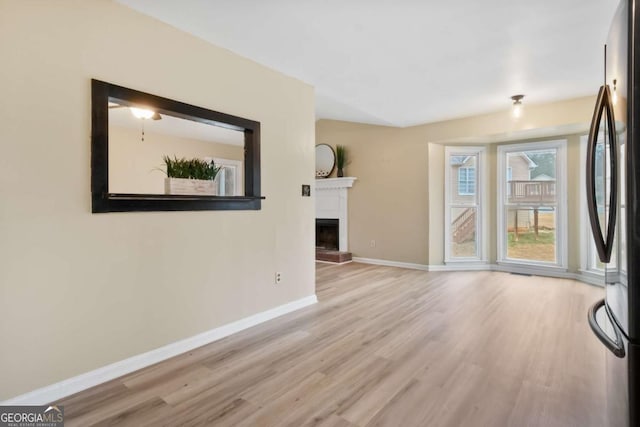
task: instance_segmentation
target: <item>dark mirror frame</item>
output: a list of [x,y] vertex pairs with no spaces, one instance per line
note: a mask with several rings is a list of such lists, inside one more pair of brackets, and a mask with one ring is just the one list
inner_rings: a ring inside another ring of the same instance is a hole
[[[260,123],[255,121],[199,107],[97,80],[92,79],[92,122],[91,145],[91,175],[92,213],[139,211],[186,211],[209,210],[261,210],[261,190],[260,159]],[[109,192],[109,114],[108,105],[110,101],[126,105],[137,105],[153,107],[158,113],[227,128],[244,132],[244,196],[213,196],[146,194],[122,194]]]

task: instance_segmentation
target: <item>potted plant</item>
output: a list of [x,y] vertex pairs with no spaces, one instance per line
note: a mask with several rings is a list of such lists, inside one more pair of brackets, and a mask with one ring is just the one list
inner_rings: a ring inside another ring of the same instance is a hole
[[336,154],[337,176],[339,177],[343,177],[344,175],[344,168],[347,164],[346,147],[342,145],[337,145],[336,148]]
[[196,158],[190,159],[165,156],[163,158],[166,167],[165,190],[165,194],[180,195],[217,195],[217,188],[215,180],[222,167],[216,166],[214,162]]

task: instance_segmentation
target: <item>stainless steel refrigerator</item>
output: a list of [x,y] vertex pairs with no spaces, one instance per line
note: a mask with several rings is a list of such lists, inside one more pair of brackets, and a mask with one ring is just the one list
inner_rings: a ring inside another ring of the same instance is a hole
[[640,426],[640,116],[640,16],[640,0],[622,0],[618,7],[608,35],[603,66],[604,81],[599,90],[589,134],[586,189],[590,223],[598,257],[604,265],[604,298],[593,305],[588,312],[589,324],[596,335],[607,348],[606,369],[607,426]]

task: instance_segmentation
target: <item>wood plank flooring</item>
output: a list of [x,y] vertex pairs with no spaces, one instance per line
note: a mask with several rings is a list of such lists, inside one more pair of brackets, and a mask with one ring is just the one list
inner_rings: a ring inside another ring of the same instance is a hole
[[317,291],[319,303],[65,399],[66,426],[120,425],[135,426],[404,426],[555,426],[604,426],[604,348],[590,332],[586,319],[587,307],[604,294],[602,289],[569,280],[519,276],[495,272],[427,272],[354,263],[342,265],[317,264]]

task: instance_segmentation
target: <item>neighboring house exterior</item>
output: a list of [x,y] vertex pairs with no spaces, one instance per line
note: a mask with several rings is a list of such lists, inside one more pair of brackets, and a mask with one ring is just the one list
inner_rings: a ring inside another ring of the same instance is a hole
[[[451,168],[452,202],[464,204],[473,202],[475,195],[477,171],[476,170],[476,156],[450,156]],[[534,181],[531,177],[532,172],[538,165],[523,152],[511,154],[507,155],[506,188],[507,195],[510,195],[510,181]],[[532,211],[528,209],[518,210],[518,229],[532,227],[533,216]],[[515,224],[515,211],[509,211],[507,215],[507,226],[510,230],[514,228]],[[552,180],[555,178],[542,174],[536,177],[535,181]],[[456,224],[456,217],[451,217],[452,224]],[[456,232],[455,228],[451,231]]]
[[531,180],[538,181],[553,181],[556,179],[545,174],[541,174],[536,176]]
[[475,196],[476,178],[477,174],[476,161],[476,156],[450,156],[451,167],[451,178],[452,190],[451,199],[453,203],[468,203],[473,201]]
[[524,181],[531,180],[531,176],[532,170],[536,168],[537,164],[530,159],[526,154],[521,152],[521,153],[508,154],[507,157],[508,161],[506,181]]
[[[507,227],[508,231],[515,231],[516,223],[516,213],[517,215],[517,226],[519,231],[525,231],[535,227],[536,212],[537,213],[546,215],[547,220],[543,221],[543,227],[549,227],[549,219],[548,215],[554,211],[554,208],[547,206],[540,206],[540,203],[545,203],[549,194],[555,194],[555,178],[544,173],[536,172],[537,165],[530,159],[532,166],[529,170],[529,174],[530,178],[524,180],[532,183],[549,182],[550,185],[542,185],[524,184],[527,193],[531,191],[525,198],[530,200],[530,206],[528,209],[514,210],[507,211]],[[518,199],[519,203],[528,204],[521,199]],[[541,198],[539,202],[534,201],[537,197]],[[513,181],[522,180],[514,177]],[[527,157],[524,153],[521,155]]]
[[[452,199],[453,203],[464,203],[471,202],[475,196],[476,176],[476,157],[472,156],[450,156],[452,176],[451,175],[452,191]],[[531,170],[538,166],[524,153],[517,154],[508,156],[507,181],[516,180],[526,181],[531,179]]]
[[[531,178],[532,172],[538,166],[524,153],[516,153],[507,155],[509,165],[507,171],[506,181],[507,189],[507,195],[511,195],[510,181],[529,181],[536,180]],[[518,229],[529,229],[533,224],[533,212],[528,209],[523,210],[509,210],[506,215],[508,231],[513,231],[515,228],[517,214],[517,219]]]

